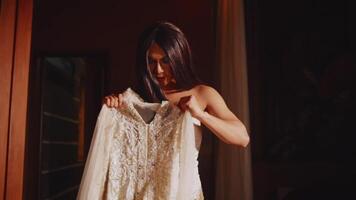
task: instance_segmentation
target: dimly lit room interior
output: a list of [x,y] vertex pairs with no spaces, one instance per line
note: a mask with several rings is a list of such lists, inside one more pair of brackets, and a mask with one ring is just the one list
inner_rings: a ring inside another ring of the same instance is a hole
[[1,199],[12,200],[19,199],[68,200],[76,198],[98,115],[106,95],[120,93],[136,84],[135,55],[140,32],[155,21],[169,21],[180,27],[185,34],[191,47],[195,69],[201,80],[221,93],[229,107],[246,126],[250,137],[250,143],[246,148],[233,146],[220,141],[208,128],[203,127],[203,139],[199,154],[199,171],[205,200],[281,200],[356,199],[354,188],[356,175],[356,127],[354,123],[356,108],[356,2],[349,0],[332,1],[312,0],[289,1],[235,0],[181,0],[121,1],[71,0],[53,1],[31,0],[2,0],[0,18],[1,117],[0,136],[0,188]]

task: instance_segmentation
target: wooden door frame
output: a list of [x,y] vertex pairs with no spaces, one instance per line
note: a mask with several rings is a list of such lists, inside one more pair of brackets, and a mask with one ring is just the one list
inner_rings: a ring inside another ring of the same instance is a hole
[[10,200],[18,200],[23,199],[23,183],[26,130],[28,84],[30,60],[30,53],[32,26],[33,4],[33,0],[1,0],[0,3],[0,87],[1,94],[0,99],[0,191],[0,199]]

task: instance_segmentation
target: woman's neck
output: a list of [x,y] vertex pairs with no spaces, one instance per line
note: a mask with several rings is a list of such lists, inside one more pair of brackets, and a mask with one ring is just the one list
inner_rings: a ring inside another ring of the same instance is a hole
[[182,91],[182,89],[179,89],[175,83],[170,83],[165,86],[161,87],[165,94],[169,94],[177,92]]

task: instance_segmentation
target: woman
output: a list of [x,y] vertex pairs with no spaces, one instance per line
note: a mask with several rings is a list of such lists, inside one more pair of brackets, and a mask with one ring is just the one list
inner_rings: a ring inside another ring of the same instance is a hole
[[[146,29],[140,37],[136,60],[137,72],[140,88],[136,89],[144,99],[149,102],[160,102],[165,99],[176,105],[184,111],[188,110],[194,118],[198,119],[201,123],[211,130],[216,136],[226,143],[246,147],[249,142],[249,137],[246,129],[242,122],[229,110],[220,94],[216,90],[211,87],[201,83],[193,71],[191,52],[187,40],[181,30],[173,24],[166,22],[158,22]],[[122,104],[122,94],[106,96],[103,101],[108,107],[120,107]]]

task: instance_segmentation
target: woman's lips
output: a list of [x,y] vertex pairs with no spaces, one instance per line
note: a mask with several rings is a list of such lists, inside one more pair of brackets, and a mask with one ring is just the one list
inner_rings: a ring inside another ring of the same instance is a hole
[[157,77],[155,78],[159,81],[162,81],[166,78],[164,77]]

